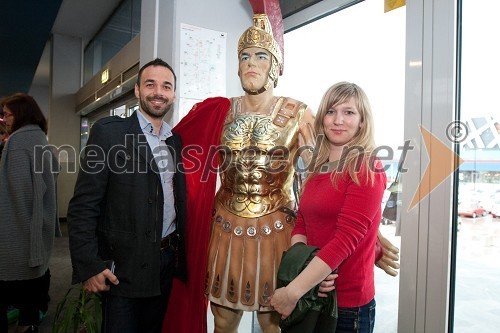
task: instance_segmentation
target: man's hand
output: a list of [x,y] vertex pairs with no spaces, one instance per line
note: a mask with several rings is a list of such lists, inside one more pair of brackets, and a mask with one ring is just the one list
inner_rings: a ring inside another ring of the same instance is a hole
[[110,286],[106,284],[106,279],[115,285],[120,284],[117,278],[109,269],[105,269],[105,270],[83,282],[83,289],[89,292],[95,293],[103,291],[109,291]]
[[379,230],[378,237],[382,246],[382,252],[383,254],[380,260],[376,262],[376,266],[384,270],[388,274],[395,277],[398,273],[398,271],[395,271],[401,267],[397,261],[399,261],[399,249],[393,245],[390,241],[383,236]]

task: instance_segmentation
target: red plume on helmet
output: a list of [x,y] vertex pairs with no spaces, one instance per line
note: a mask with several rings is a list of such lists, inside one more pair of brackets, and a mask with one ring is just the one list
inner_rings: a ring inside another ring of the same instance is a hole
[[[267,15],[272,28],[273,34],[274,39],[278,44],[281,50],[283,64],[284,63],[284,32],[282,16],[279,0],[249,0],[253,10],[253,14],[265,14]],[[280,74],[282,76],[283,69],[283,65],[282,66]]]

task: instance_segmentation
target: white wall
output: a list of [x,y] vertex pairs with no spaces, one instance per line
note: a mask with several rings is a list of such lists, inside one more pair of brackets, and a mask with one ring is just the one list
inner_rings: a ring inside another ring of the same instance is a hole
[[[141,45],[140,66],[155,58],[159,57],[171,64],[178,76],[181,65],[180,44],[181,24],[187,24],[203,28],[227,33],[226,58],[226,92],[225,97],[239,96],[243,94],[237,73],[238,69],[237,44],[240,36],[252,23],[252,17],[253,13],[248,0],[213,0],[209,1],[189,0],[164,1],[158,0],[143,0],[141,12]],[[168,114],[165,120],[173,125],[179,120],[177,103],[174,114]],[[183,80],[179,76],[178,81]]]
[[[251,26],[253,13],[248,0],[213,0],[209,1],[189,0],[180,0],[176,2],[176,15],[175,19],[176,27],[176,37],[175,44],[178,51],[180,44],[180,24],[183,23],[218,31],[227,32],[227,47],[226,58],[227,62],[226,73],[226,77],[227,97],[239,96],[243,94],[237,73],[238,69],[237,44],[240,36],[247,28]],[[179,53],[177,51],[175,61],[177,68],[180,66],[180,60]]]
[[32,96],[36,101],[40,107],[45,117],[48,118],[49,108],[49,90],[48,86],[37,85],[33,84],[30,88],[28,94]]

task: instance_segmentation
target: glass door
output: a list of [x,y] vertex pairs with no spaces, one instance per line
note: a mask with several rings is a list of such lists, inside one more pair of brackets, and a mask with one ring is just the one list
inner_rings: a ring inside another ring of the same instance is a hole
[[453,322],[453,332],[459,333],[474,332],[498,332],[500,325],[500,317],[498,311],[500,304],[499,278],[500,274],[500,115],[496,100],[498,94],[500,71],[500,48],[496,42],[500,28],[500,21],[498,15],[500,4],[497,0],[484,0],[479,2],[470,0],[461,0],[461,7],[461,47],[458,51],[461,59],[459,74],[461,84],[459,94],[459,122],[463,135],[460,141],[460,156],[463,160],[459,170],[457,182],[457,219],[454,285]]
[[[374,117],[376,142],[386,165],[388,181],[387,188],[394,182],[399,164],[404,167],[404,123],[406,10],[405,6],[384,13],[384,2],[379,0],[360,1],[324,1],[324,8],[329,11],[319,15],[320,19],[297,28],[289,27],[290,31],[285,34],[285,63],[284,74],[280,79],[274,94],[293,97],[306,103],[315,112],[324,93],[330,86],[339,81],[347,81],[355,83],[364,89],[370,100]],[[376,319],[375,332],[393,333],[397,332],[399,288],[399,276],[392,277],[379,268],[375,268],[376,310]],[[395,217],[382,219],[380,229],[384,236],[399,248],[402,243],[399,231],[401,220]],[[388,189],[380,208],[385,207],[391,193]],[[287,22],[296,18],[285,19],[285,31]],[[400,198],[398,208],[402,204]]]

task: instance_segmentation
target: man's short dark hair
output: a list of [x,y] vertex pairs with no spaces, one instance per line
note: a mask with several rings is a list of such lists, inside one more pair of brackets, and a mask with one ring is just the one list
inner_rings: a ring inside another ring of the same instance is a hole
[[176,75],[172,67],[166,62],[159,58],[157,58],[147,63],[140,68],[137,79],[137,85],[140,86],[140,80],[143,72],[145,68],[152,66],[162,66],[168,68],[172,73],[174,77],[174,92],[176,89],[176,84],[177,78],[176,80]]

